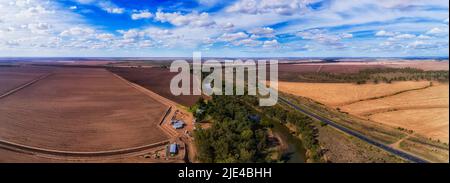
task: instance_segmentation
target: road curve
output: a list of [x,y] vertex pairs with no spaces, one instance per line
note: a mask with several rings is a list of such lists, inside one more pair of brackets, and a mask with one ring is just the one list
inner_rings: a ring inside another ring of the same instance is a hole
[[388,152],[398,156],[407,160],[411,162],[418,163],[429,163],[428,161],[415,156],[410,154],[393,148],[369,138],[355,131],[338,124],[337,123],[325,118],[305,110],[296,105],[281,97],[279,97],[280,100],[295,109],[309,116],[340,130],[348,134],[358,138],[365,142],[380,148]]

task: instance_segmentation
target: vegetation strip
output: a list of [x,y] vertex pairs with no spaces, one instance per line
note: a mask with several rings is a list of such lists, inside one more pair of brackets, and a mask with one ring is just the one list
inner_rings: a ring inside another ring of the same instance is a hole
[[305,110],[283,98],[279,97],[280,100],[285,103],[297,110],[320,121],[336,128],[348,134],[356,137],[366,142],[382,149],[386,151],[396,155],[412,162],[419,163],[428,163],[428,161],[399,150],[397,150],[393,148],[381,143],[371,139],[359,133],[349,129],[327,119],[314,114]]
[[122,149],[112,150],[106,151],[86,152],[68,151],[64,151],[48,149],[29,146],[15,143],[2,140],[0,140],[0,145],[5,146],[2,148],[13,149],[18,149],[27,152],[35,153],[39,153],[51,155],[64,156],[82,157],[97,156],[108,156],[125,154],[137,152],[142,151],[153,148],[169,144],[168,140],[151,144],[141,146]]

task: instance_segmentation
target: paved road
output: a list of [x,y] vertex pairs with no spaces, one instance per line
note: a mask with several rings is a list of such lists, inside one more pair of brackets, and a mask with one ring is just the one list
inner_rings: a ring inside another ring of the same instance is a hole
[[330,120],[307,111],[292,103],[287,100],[280,97],[279,99],[283,102],[287,104],[297,110],[309,116],[336,128],[348,134],[356,137],[368,143],[378,147],[386,151],[398,156],[415,163],[428,163],[428,161],[407,153],[393,148],[384,144],[371,139],[353,130],[349,129]]

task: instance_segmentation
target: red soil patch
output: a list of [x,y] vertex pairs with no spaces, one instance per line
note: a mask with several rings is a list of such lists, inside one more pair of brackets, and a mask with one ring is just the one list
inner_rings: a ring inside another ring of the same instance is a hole
[[28,67],[0,67],[0,95],[5,93],[26,83],[40,76],[50,72],[50,68],[46,68],[40,67],[42,68]]
[[167,106],[135,89],[109,72],[103,69],[69,68],[57,68],[55,72],[50,76],[18,91],[10,96],[0,99],[0,139],[18,144],[54,150],[71,151],[85,151],[90,152],[114,150],[151,144],[169,139],[157,126],[168,106]]
[[180,104],[188,107],[194,104],[198,100],[199,96],[189,95],[184,95],[176,96],[171,93],[170,88],[170,83],[172,79],[178,73],[172,73],[169,69],[159,68],[134,68],[118,67],[113,68],[109,68],[110,71],[126,79],[131,82],[135,83],[152,91],[162,96]]

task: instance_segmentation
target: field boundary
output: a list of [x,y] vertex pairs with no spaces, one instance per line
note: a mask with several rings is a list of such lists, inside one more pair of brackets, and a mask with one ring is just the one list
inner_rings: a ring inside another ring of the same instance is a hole
[[23,89],[37,82],[50,76],[51,75],[53,75],[53,73],[50,73],[42,75],[35,79],[22,85],[15,88],[6,92],[6,93],[0,95],[0,99],[7,97],[21,90],[22,89]]
[[178,105],[174,102],[154,92],[139,85],[135,83],[129,81],[116,74],[111,72],[107,70],[110,73],[119,79],[123,81],[132,87],[145,94],[160,102],[169,106],[175,106]]
[[420,105],[416,106],[412,106],[406,107],[399,106],[401,107],[391,107],[378,109],[370,110],[357,114],[355,115],[366,116],[370,116],[378,114],[393,112],[397,111],[412,110],[431,109],[445,109],[449,108],[449,105]]
[[385,95],[372,97],[358,100],[354,101],[346,102],[336,106],[343,107],[349,105],[350,105],[361,102],[373,100],[381,99],[385,98],[390,97],[404,93],[412,91],[423,90],[432,87],[432,82],[430,82],[429,85],[422,87],[409,89]]
[[280,97],[279,96],[280,101],[285,103],[289,106],[304,114],[305,114],[317,120],[327,124],[347,134],[355,137],[369,144],[379,148],[385,151],[402,158],[411,162],[418,163],[426,163],[430,162],[420,157],[413,155],[402,150],[391,147],[385,144],[372,139],[356,131],[346,127],[331,120],[327,118],[323,117],[320,116],[312,112],[306,110],[291,102],[287,99]]
[[52,155],[61,156],[84,157],[90,157],[94,156],[95,157],[106,156],[121,155],[138,152],[146,150],[165,145],[169,144],[169,140],[167,140],[155,143],[145,145],[141,146],[121,149],[104,151],[85,152],[81,151],[67,151],[57,150],[42,148],[34,147],[16,143],[3,140],[0,140],[0,148],[4,148],[12,150],[20,150],[25,152],[38,153]]

